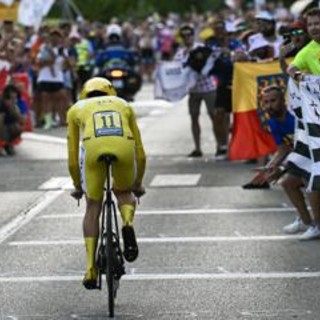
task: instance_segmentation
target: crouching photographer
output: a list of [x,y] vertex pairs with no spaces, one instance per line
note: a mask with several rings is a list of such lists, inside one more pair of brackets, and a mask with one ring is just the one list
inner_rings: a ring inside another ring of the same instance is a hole
[[21,113],[17,105],[17,101],[19,96],[19,92],[17,88],[12,85],[8,85],[4,90],[0,102],[0,155],[4,156],[8,155],[11,156],[15,155],[14,144],[17,138],[19,138],[23,130],[24,122],[24,118]]

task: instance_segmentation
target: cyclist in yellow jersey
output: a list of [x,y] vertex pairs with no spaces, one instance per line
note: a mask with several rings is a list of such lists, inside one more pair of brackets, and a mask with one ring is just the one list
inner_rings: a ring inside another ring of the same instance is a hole
[[[123,99],[116,97],[116,92],[113,86],[107,79],[97,77],[89,80],[84,84],[79,101],[70,108],[68,112],[68,165],[75,189],[70,195],[79,199],[85,192],[87,205],[83,225],[83,230],[87,256],[86,273],[82,284],[88,289],[96,289],[97,277],[97,271],[95,261],[95,255],[99,231],[99,218],[101,210],[103,197],[103,190],[106,177],[105,163],[97,161],[100,155],[106,153],[115,155],[117,159],[112,168],[113,190],[117,200],[123,223],[122,232],[124,243],[124,257],[130,263],[138,257],[138,249],[133,226],[133,221],[136,203],[135,194],[140,195],[144,193],[142,182],[145,170],[146,158],[135,116],[133,111],[129,104]],[[79,156],[79,143],[81,138],[82,143]]]

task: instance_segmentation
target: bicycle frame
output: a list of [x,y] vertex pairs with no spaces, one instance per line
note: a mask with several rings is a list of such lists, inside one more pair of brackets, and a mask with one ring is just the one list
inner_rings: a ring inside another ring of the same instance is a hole
[[119,263],[116,260],[116,250],[121,251],[119,240],[119,229],[118,224],[115,204],[112,198],[111,179],[112,162],[115,162],[115,157],[111,155],[104,155],[100,160],[106,162],[106,174],[105,199],[103,203],[101,220],[100,237],[100,241],[98,251],[98,267],[99,271],[98,280],[98,289],[102,289],[102,274],[105,273],[108,287],[108,294],[109,316],[114,318],[114,301],[119,284],[119,279],[116,279],[116,263]]

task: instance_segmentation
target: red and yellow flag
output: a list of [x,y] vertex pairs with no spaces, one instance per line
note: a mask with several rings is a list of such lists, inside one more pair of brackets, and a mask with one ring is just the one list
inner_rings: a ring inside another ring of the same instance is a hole
[[268,129],[266,121],[268,116],[261,103],[262,93],[263,88],[272,84],[286,85],[286,79],[280,69],[279,61],[260,63],[247,62],[235,63],[233,78],[233,94],[232,99],[234,120],[233,127],[232,137],[229,150],[229,160],[242,160],[255,159],[273,153],[277,148],[274,140]]
[[8,6],[2,3],[0,3],[0,21],[8,20],[16,22],[18,19],[18,11],[19,3],[18,1],[14,1],[12,5]]

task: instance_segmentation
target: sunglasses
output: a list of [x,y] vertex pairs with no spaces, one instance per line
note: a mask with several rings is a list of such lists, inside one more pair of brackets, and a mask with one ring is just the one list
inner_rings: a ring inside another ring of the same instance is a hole
[[295,29],[297,30],[292,30],[291,33],[291,35],[296,36],[304,35],[305,33],[305,31],[301,29]]
[[191,37],[194,35],[191,33],[182,33],[181,36],[182,38],[186,38]]

